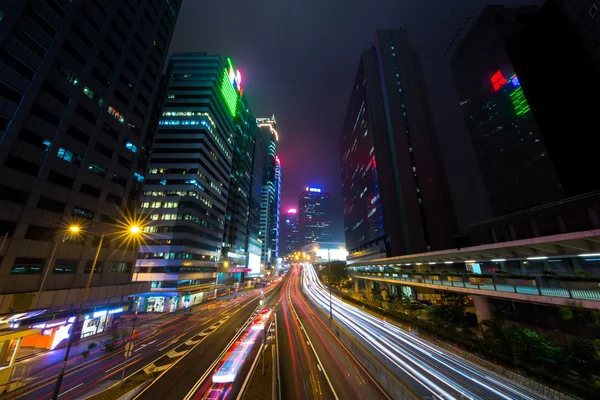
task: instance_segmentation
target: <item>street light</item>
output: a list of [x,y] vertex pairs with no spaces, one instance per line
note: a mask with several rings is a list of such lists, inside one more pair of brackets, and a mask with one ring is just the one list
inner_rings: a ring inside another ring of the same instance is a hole
[[68,239],[69,235],[75,235],[79,233],[80,229],[79,225],[70,225],[66,231],[59,231],[56,236],[54,242],[53,248],[44,271],[44,273],[38,289],[38,297],[43,290],[44,285],[48,275],[48,272],[53,269],[55,258],[55,254],[58,247],[61,242],[64,243]]
[[[88,278],[80,304],[75,321],[72,328],[69,333],[66,350],[61,369],[58,375],[52,397],[52,400],[57,400],[59,395],[60,389],[64,376],[70,351],[72,346],[75,328],[81,317],[84,305],[87,299],[94,271],[96,267],[103,242],[105,237],[105,233],[101,233],[99,241],[89,274]],[[130,225],[122,236],[128,236],[129,240],[135,240],[141,231],[140,227],[137,225]],[[76,225],[71,225],[68,230],[74,234],[80,234],[82,230],[80,226]]]
[[[331,319],[333,318],[332,309],[332,287],[331,274],[330,249],[327,249],[328,259],[328,276],[329,296],[330,320]],[[316,246],[313,249],[315,253],[315,256],[320,247]]]

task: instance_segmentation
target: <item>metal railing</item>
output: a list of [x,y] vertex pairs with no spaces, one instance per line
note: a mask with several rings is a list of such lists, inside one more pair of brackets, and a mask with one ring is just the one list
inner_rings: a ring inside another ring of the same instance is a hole
[[[541,286],[539,278],[534,279],[524,278],[500,278],[500,276],[480,277],[471,274],[459,275],[434,274],[438,279],[431,279],[427,274],[375,273],[363,272],[352,275],[358,278],[392,280],[402,282],[416,283],[484,290],[524,294],[575,299],[600,301],[600,287],[597,289],[592,289],[592,281],[586,282],[590,284],[590,289],[583,289],[560,287],[547,287]],[[506,280],[518,280],[531,282],[531,285],[499,282],[499,279]]]

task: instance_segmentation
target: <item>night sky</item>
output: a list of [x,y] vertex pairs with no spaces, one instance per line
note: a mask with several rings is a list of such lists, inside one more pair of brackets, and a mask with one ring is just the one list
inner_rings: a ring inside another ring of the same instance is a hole
[[265,0],[224,2],[220,1],[184,0],[179,17],[170,51],[204,52],[231,57],[242,75],[244,91],[255,117],[276,115],[280,140],[278,153],[281,159],[283,172],[281,211],[296,207],[299,194],[307,186],[318,186],[331,193],[334,216],[334,236],[343,241],[343,226],[339,158],[339,136],[361,52],[370,47],[376,29],[407,28],[412,46],[419,51],[443,155],[461,225],[487,217],[480,179],[475,169],[475,160],[467,135],[449,67],[449,60],[442,55],[467,17],[475,18],[486,4],[539,4],[539,1],[523,0],[485,1],[481,0]]

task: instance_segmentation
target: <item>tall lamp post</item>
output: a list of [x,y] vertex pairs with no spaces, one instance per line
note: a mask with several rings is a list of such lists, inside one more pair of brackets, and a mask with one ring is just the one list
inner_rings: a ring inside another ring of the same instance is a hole
[[38,289],[38,295],[40,295],[43,290],[49,271],[53,269],[55,258],[55,254],[60,244],[65,242],[70,236],[79,234],[80,229],[78,225],[72,225],[68,227],[67,232],[61,232],[57,233],[54,241],[52,250],[49,258],[45,267],[43,276]]
[[[81,317],[84,305],[87,300],[90,286],[95,268],[98,260],[102,245],[104,241],[105,234],[101,233],[98,245],[91,267],[88,278],[73,327],[69,333],[66,351],[62,364],[61,369],[58,375],[52,397],[52,400],[57,400],[66,369],[68,358],[73,342],[75,328]],[[131,237],[139,235],[141,231],[140,227],[137,225],[128,226],[128,230],[127,234]],[[70,226],[69,231],[73,234],[79,234],[82,229],[78,226]]]

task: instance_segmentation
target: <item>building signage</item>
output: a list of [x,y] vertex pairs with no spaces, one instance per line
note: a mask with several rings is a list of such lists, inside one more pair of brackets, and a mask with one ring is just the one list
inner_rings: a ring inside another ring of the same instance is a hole
[[308,188],[309,193],[310,192],[321,193],[321,189],[319,188],[315,188],[312,187]]
[[93,313],[92,318],[94,318],[94,319],[103,317],[107,315],[110,315],[123,312],[124,311],[123,307],[119,307],[114,309],[108,310],[97,311]]
[[64,325],[68,323],[74,323],[76,317],[71,317],[69,318],[49,321],[30,326],[30,328],[35,329],[50,329],[55,327]]

